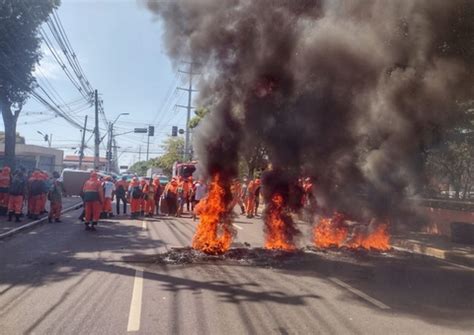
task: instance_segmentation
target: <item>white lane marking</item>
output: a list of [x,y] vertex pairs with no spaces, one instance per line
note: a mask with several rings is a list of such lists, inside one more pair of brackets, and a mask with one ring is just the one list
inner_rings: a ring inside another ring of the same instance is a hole
[[142,221],[142,228],[143,230],[147,230],[147,221]]
[[329,280],[330,280],[336,284],[348,290],[354,294],[380,308],[381,309],[390,309],[390,307],[379,301],[371,297],[359,290],[352,287],[339,279],[330,277]]
[[136,270],[136,272],[134,280],[134,284],[131,303],[130,308],[128,323],[127,330],[128,332],[137,331],[140,329],[141,311],[142,304],[143,282],[143,270]]
[[233,224],[233,226],[240,230],[242,230],[244,229],[240,226],[236,224]]

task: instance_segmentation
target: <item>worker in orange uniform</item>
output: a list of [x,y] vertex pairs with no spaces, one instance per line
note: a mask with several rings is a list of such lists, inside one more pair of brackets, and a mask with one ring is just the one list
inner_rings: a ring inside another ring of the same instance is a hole
[[177,217],[181,216],[182,212],[183,212],[186,194],[185,193],[185,185],[187,184],[185,180],[182,176],[179,176],[178,180],[177,193]]
[[103,189],[100,181],[96,172],[91,172],[90,178],[86,181],[83,187],[84,200],[85,212],[85,220],[86,230],[96,230],[95,227],[98,223],[102,209],[102,205],[104,201]]
[[164,192],[168,211],[168,216],[173,215],[177,216],[178,214],[177,210],[178,204],[178,182],[176,178],[172,178],[172,180],[166,185],[165,190]]
[[238,204],[241,210],[241,215],[245,214],[245,209],[242,198],[242,186],[239,180],[235,179],[231,186],[231,188],[232,200],[230,208],[232,212],[237,204]]
[[247,218],[253,218],[254,214],[255,206],[255,191],[257,186],[254,180],[251,180],[248,185],[247,190],[246,206],[247,214]]
[[53,177],[52,183],[47,196],[50,203],[50,209],[49,213],[48,218],[49,223],[55,222],[61,222],[60,218],[62,207],[62,195],[64,191],[63,183],[59,180],[60,174],[55,170],[52,175]]
[[49,190],[48,183],[49,176],[46,172],[40,171],[39,176],[40,181],[41,179],[41,185],[42,189],[41,194],[39,199],[40,203],[39,205],[40,209],[40,214],[42,214],[47,213],[46,208],[47,199],[47,195]]
[[2,170],[0,174],[0,216],[6,215],[8,210],[9,196],[9,189],[11,180],[11,176],[10,175],[11,171],[9,167],[5,166]]
[[128,194],[131,207],[131,218],[134,219],[138,217],[140,213],[140,206],[141,200],[143,197],[142,188],[141,190],[140,184],[137,177],[133,177],[128,190]]
[[44,209],[42,196],[44,187],[44,183],[43,178],[40,171],[37,170],[32,173],[32,175],[28,181],[28,194],[29,196],[28,205],[30,217],[32,219],[37,220]]
[[102,210],[102,214],[104,218],[111,217],[113,217],[112,206],[112,202],[114,197],[115,187],[114,183],[112,182],[112,178],[108,175],[103,182],[102,184],[104,195],[104,201]]
[[155,186],[153,180],[149,179],[143,188],[143,197],[145,204],[145,215],[148,217],[153,217],[155,210],[155,197],[156,191]]
[[[140,215],[143,216],[145,215],[145,212],[146,202],[143,197],[141,197],[140,202]],[[144,186],[145,186],[147,182],[145,178],[141,178],[140,181],[140,187],[143,193]]]
[[260,202],[261,180],[257,178],[255,181],[254,198],[255,199],[254,202],[255,203],[254,210],[254,215],[257,216],[258,216],[258,210]]
[[124,175],[121,180],[117,181],[115,185],[116,208],[116,210],[117,215],[121,214],[120,213],[120,202],[124,203],[123,204],[123,213],[126,214],[127,212],[127,201],[126,196],[128,189],[128,183],[126,178]]
[[154,197],[155,201],[155,205],[156,215],[160,215],[160,199],[163,192],[163,188],[161,184],[160,179],[157,177],[156,176],[153,180],[153,184],[155,188],[155,195]]
[[8,200],[9,198],[8,209],[8,221],[12,220],[14,214],[17,222],[21,222],[20,217],[21,216],[24,197],[26,194],[27,189],[27,185],[22,171],[17,171],[12,179],[9,191],[9,195]]
[[185,200],[187,212],[190,212],[191,208],[191,199],[193,184],[193,180],[192,175],[185,180],[184,190],[185,196]]

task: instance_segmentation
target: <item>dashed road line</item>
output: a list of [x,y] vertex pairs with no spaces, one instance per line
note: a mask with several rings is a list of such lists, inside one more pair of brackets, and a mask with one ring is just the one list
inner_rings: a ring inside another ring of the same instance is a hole
[[142,221],[142,228],[143,230],[147,230],[147,221]]
[[242,229],[244,228],[234,223],[233,226],[240,230],[244,230]]
[[363,299],[378,307],[385,310],[390,309],[390,307],[379,301],[369,296],[363,292],[357,289],[352,287],[344,282],[336,278],[330,277],[329,280],[338,285],[344,288]]
[[128,322],[127,331],[130,332],[139,331],[140,327],[141,315],[142,300],[143,288],[143,270],[136,270],[134,281],[134,285],[133,290]]

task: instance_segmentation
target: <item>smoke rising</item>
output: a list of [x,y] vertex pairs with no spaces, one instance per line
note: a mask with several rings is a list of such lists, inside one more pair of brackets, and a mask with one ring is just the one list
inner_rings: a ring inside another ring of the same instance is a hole
[[[208,172],[220,171],[230,178],[236,175],[238,158],[243,143],[262,141],[268,149],[273,167],[285,176],[277,180],[288,180],[289,185],[301,174],[315,177],[319,204],[329,212],[336,209],[360,218],[389,217],[401,214],[407,190],[416,190],[422,168],[420,153],[430,142],[434,131],[447,126],[458,117],[457,103],[472,96],[474,72],[474,2],[469,0],[402,0],[396,1],[374,0],[353,1],[333,0],[201,0],[153,1],[146,1],[148,8],[163,20],[165,29],[164,37],[169,55],[174,60],[193,60],[203,75],[200,83],[198,104],[210,107],[211,113],[200,126],[195,147]],[[272,178],[264,178],[264,184],[272,186]]]

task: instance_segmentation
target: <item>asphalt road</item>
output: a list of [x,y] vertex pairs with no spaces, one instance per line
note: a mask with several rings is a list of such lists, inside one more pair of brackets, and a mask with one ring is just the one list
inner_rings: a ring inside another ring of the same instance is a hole
[[[338,251],[300,253],[291,257],[273,258],[268,262],[253,263],[240,260],[218,260],[198,259],[189,264],[168,264],[156,261],[156,255],[189,245],[197,222],[187,219],[164,218],[133,221],[125,218],[116,218],[103,222],[96,232],[86,232],[76,218],[80,212],[69,212],[61,224],[46,224],[24,233],[0,241],[0,334],[122,334],[134,332],[144,334],[435,334],[472,334],[474,330],[474,271],[427,258],[396,252],[384,254]],[[235,221],[237,234],[235,247],[248,243],[253,247],[262,247],[262,224],[258,219],[250,220],[240,218]],[[302,237],[298,243],[305,246],[310,241]],[[303,226],[304,236],[308,236],[308,227]]]

